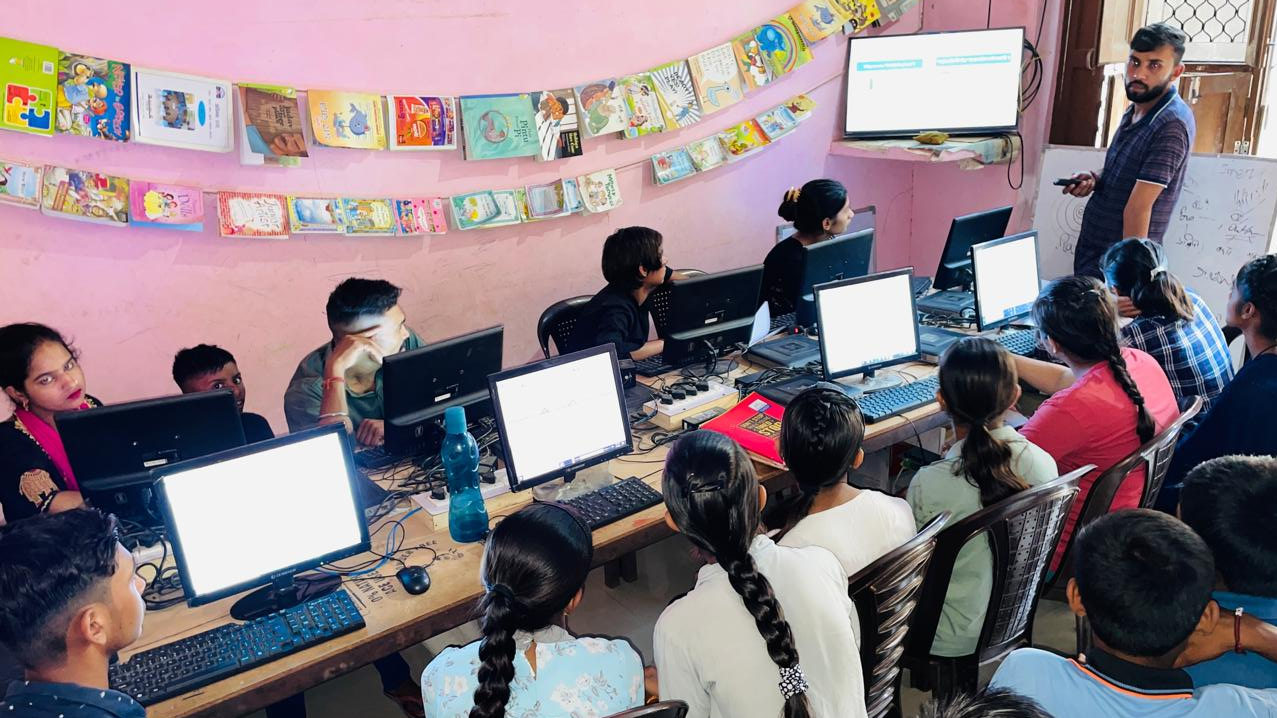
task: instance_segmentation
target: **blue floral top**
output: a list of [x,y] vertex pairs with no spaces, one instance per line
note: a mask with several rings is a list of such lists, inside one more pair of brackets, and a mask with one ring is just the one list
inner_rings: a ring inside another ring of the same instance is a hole
[[[627,641],[592,637],[574,637],[561,627],[553,626],[532,633],[516,632],[515,675],[505,713],[510,718],[586,718],[606,716],[644,704],[644,682],[642,661],[634,649]],[[426,718],[466,718],[473,707],[479,667],[479,645],[477,641],[463,647],[449,647],[439,654],[426,668],[420,677]],[[537,669],[535,675],[524,653],[535,641]]]

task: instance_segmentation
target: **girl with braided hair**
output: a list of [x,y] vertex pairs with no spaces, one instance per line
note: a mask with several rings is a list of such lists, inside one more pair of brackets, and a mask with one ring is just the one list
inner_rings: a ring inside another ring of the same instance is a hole
[[764,515],[768,527],[780,529],[772,538],[781,545],[795,547],[818,546],[830,550],[839,560],[847,577],[853,575],[881,556],[904,543],[916,533],[913,519],[906,501],[879,492],[852,487],[848,482],[849,473],[859,467],[865,457],[861,445],[866,430],[858,405],[834,386],[822,383],[800,392],[786,408],[779,439],[779,452],[796,481],[799,491],[791,501],[779,502],[779,508]]
[[[1120,345],[1117,309],[1113,295],[1097,279],[1071,275],[1051,281],[1035,301],[1032,314],[1045,349],[1063,365],[1017,356],[1014,361],[1018,377],[1048,397],[1021,430],[1022,436],[1052,455],[1062,475],[1091,463],[1099,468],[1081,479],[1079,495],[1073,504],[1050,568],[1055,571],[1093,482],[1100,474],[1153,438],[1179,415],[1177,402],[1164,370],[1148,353]],[[1142,465],[1128,477],[1115,495],[1111,510],[1138,507],[1146,472]]]
[[575,515],[561,505],[534,503],[503,519],[489,535],[480,572],[486,592],[478,605],[483,638],[466,646],[445,648],[425,669],[421,683],[427,718],[499,718],[530,715],[606,716],[644,703],[644,678],[641,660],[628,641],[572,636],[561,625],[582,600],[584,584],[593,559],[592,531]]
[[[943,459],[919,470],[910,483],[907,496],[919,528],[944,511],[952,512],[951,524],[1027,488],[1048,482],[1058,477],[1056,462],[1050,455],[1005,424],[1005,418],[1021,395],[1012,355],[999,344],[986,338],[968,337],[950,346],[940,360],[938,401],[951,419],[956,440]],[[955,562],[931,652],[939,656],[964,656],[973,653],[982,628],[992,585],[992,557],[986,536],[979,537],[964,545]]]
[[767,499],[746,452],[726,435],[698,430],[676,441],[667,457],[662,481],[667,524],[688,538],[707,564],[700,569],[694,589],[668,606],[656,624],[653,643],[662,699],[684,700],[690,707],[688,718],[864,718],[866,711],[858,649],[852,627],[857,622],[854,606],[848,598],[846,576],[835,556],[820,547],[794,548],[779,546],[760,532],[760,512]]

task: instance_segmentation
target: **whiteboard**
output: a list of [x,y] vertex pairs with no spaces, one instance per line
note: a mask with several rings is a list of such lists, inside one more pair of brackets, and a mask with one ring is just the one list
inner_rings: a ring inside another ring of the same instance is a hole
[[[1274,251],[1273,233],[1277,212],[1277,160],[1238,155],[1192,154],[1181,193],[1163,241],[1170,270],[1204,299],[1221,322],[1234,278],[1242,265],[1254,257]],[[1044,153],[1033,223],[1039,234],[1040,269],[1044,279],[1072,274],[1073,254],[1087,200],[1065,195],[1052,182],[1083,171],[1103,168],[1105,150],[1092,148],[1048,146]]]

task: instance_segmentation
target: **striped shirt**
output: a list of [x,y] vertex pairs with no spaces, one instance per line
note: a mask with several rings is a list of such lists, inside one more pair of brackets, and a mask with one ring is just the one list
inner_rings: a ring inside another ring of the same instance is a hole
[[1201,414],[1205,414],[1234,375],[1230,356],[1224,336],[1212,313],[1200,296],[1190,290],[1188,295],[1193,307],[1193,319],[1185,320],[1160,317],[1138,317],[1121,329],[1122,345],[1139,349],[1151,355],[1164,370],[1176,397],[1183,407],[1186,398],[1201,396],[1205,403]]

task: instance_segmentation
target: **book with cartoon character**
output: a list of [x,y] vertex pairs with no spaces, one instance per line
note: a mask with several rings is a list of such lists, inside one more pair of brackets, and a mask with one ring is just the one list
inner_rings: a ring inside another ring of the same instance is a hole
[[847,22],[848,18],[843,12],[841,8],[831,0],[805,0],[789,11],[790,16],[798,29],[808,43],[815,43],[835,33]]
[[130,194],[131,224],[138,226],[152,226],[161,228],[199,232],[203,230],[203,222],[205,214],[203,192],[197,187],[133,180],[130,184]]
[[793,115],[785,105],[780,105],[758,115],[755,119],[765,135],[771,141],[775,141],[795,129],[799,123],[798,119]]
[[680,60],[655,68],[650,73],[660,96],[665,114],[667,127],[687,127],[700,121],[703,113],[697,98],[696,89],[693,83],[690,69],[686,60]]
[[366,93],[317,90],[307,90],[307,98],[313,136],[316,143],[324,146],[357,149],[383,150],[387,148],[385,115],[382,96]]
[[222,237],[269,238],[285,238],[289,236],[288,218],[289,212],[286,197],[278,195],[234,192],[220,192],[218,198],[219,233]]
[[606,79],[575,87],[574,92],[586,136],[595,137],[612,133],[624,132],[628,125],[629,115],[622,89],[616,79]]
[[762,56],[770,71],[772,78],[777,78],[787,74],[810,61],[812,57],[810,49],[788,14],[783,14],[756,28],[755,39]]
[[727,162],[727,155],[718,136],[714,135],[688,144],[686,148],[697,171],[703,172],[720,166]]
[[800,123],[804,121],[810,117],[817,104],[806,95],[801,94],[792,97],[783,104],[796,119]]
[[599,213],[609,211],[621,205],[622,199],[615,169],[609,169],[582,176],[578,180],[578,185],[583,205],[584,211],[588,213]]
[[522,222],[523,213],[520,206],[520,194],[523,190],[500,190],[491,192],[499,213],[483,224],[481,228],[490,228],[518,224]]
[[133,66],[133,80],[132,130],[134,142],[214,152],[228,152],[233,149],[234,133],[233,99],[231,82],[148,69]]
[[127,142],[130,138],[131,71],[127,63],[87,56],[64,53],[59,57],[56,126],[58,132],[121,142]]
[[863,31],[881,18],[881,12],[877,0],[830,0],[843,11],[848,19],[842,29],[845,34],[853,34]]
[[737,62],[731,43],[724,43],[716,47],[693,56],[687,60],[699,103],[705,114],[711,114],[737,103],[744,97],[744,83],[737,68]]
[[337,198],[303,198],[288,196],[287,201],[289,213],[289,222],[292,234],[345,234],[344,213],[341,200]]
[[576,101],[572,89],[536,91],[529,94],[539,143],[539,160],[547,161],[582,155],[582,148]]
[[526,93],[466,96],[460,98],[465,158],[469,160],[479,160],[538,156],[540,148],[530,96]]
[[129,179],[92,172],[53,166],[46,166],[43,171],[43,185],[41,193],[41,212],[47,215],[117,226],[126,226],[129,221]]
[[426,234],[437,235],[445,234],[448,228],[445,216],[445,198],[422,198],[420,199],[405,199],[393,201],[395,216],[395,230],[398,235],[409,236]]
[[340,198],[339,203],[342,224],[347,235],[356,236],[393,236],[396,232],[395,213],[390,199],[366,199]]
[[38,209],[43,169],[42,165],[32,165],[0,160],[0,202],[31,209]]
[[677,148],[673,150],[656,154],[651,157],[654,181],[658,185],[665,185],[691,176],[696,173],[696,168],[689,153],[686,148]]
[[292,87],[251,84],[237,84],[236,88],[238,99],[237,126],[239,137],[239,152],[241,164],[252,166],[265,165],[292,167],[299,167],[303,158],[308,157],[297,91]]
[[398,151],[437,150],[451,150],[457,148],[458,116],[456,98],[445,96],[423,96],[387,95],[389,133],[388,138],[390,150]]
[[630,116],[622,136],[626,138],[635,138],[664,131],[665,127],[664,113],[656,86],[650,73],[638,73],[618,79],[618,85],[621,89]]
[[718,137],[728,156],[728,162],[734,161],[761,149],[771,142],[755,119],[750,119],[724,131],[719,133]]
[[0,128],[33,134],[50,135],[54,134],[59,52],[54,47],[0,37],[0,91],[3,91],[4,107],[0,117]]
[[481,226],[499,215],[501,211],[491,191],[481,191],[450,197],[450,205],[454,224],[458,230],[468,230]]
[[758,27],[736,37],[731,44],[738,66],[739,71],[744,80],[748,90],[756,89],[772,82],[775,78],[772,65],[769,58],[763,52],[757,38]]

